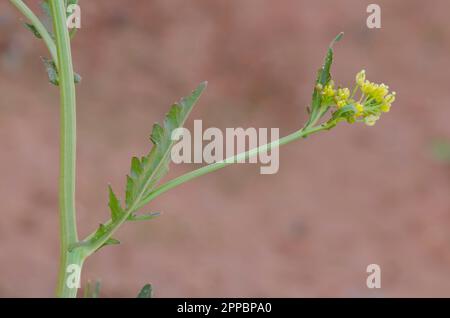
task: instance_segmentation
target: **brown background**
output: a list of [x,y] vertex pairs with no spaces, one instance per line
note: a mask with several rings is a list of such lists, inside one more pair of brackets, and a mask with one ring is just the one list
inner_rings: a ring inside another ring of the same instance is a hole
[[[84,78],[78,89],[78,160],[77,201],[81,235],[86,235],[108,217],[106,184],[111,183],[121,194],[131,155],[143,155],[150,147],[148,136],[154,121],[160,121],[171,103],[192,90],[200,81],[209,80],[209,87],[189,120],[203,119],[205,127],[279,127],[283,135],[298,129],[305,119],[314,77],[330,40],[340,31],[347,33],[336,49],[335,80],[349,86],[358,70],[366,68],[369,79],[389,84],[399,95],[394,107],[375,127],[343,124],[332,130],[282,148],[279,174],[262,176],[257,165],[239,165],[196,180],[161,196],[147,210],[164,212],[158,220],[124,226],[117,235],[123,245],[103,249],[87,261],[82,279],[102,279],[102,296],[134,296],[144,283],[153,282],[156,296],[450,296],[450,168],[430,155],[430,146],[435,138],[450,138],[450,96],[448,72],[450,65],[450,2],[443,0],[376,1],[382,8],[382,29],[370,30],[365,26],[367,1],[172,0],[82,1],[82,28],[73,42],[75,68]],[[21,26],[19,15],[6,0],[0,2],[0,296],[52,296],[56,278],[58,251],[57,206],[58,150],[58,90],[49,84],[39,57],[47,55],[42,44]],[[374,291],[366,288],[366,265],[377,262],[382,268],[382,289]],[[169,177],[179,175],[193,166],[173,166]]]

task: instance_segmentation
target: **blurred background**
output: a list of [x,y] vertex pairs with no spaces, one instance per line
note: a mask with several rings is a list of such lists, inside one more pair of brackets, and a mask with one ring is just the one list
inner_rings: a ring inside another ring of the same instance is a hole
[[[209,80],[208,88],[186,125],[191,128],[194,119],[203,119],[203,127],[279,127],[282,136],[299,128],[304,122],[315,76],[331,39],[342,30],[346,37],[337,44],[332,72],[337,83],[352,85],[356,73],[364,67],[370,80],[387,83],[398,94],[393,109],[374,126],[340,124],[336,129],[284,147],[280,154],[280,171],[274,175],[259,175],[259,165],[237,165],[201,178],[170,191],[151,203],[145,211],[160,211],[164,215],[152,221],[125,225],[116,236],[123,244],[102,249],[86,262],[82,281],[101,279],[103,297],[133,297],[146,282],[153,283],[156,297],[257,296],[297,297],[324,296],[386,297],[391,296],[450,296],[450,166],[445,148],[450,137],[450,96],[448,70],[450,66],[450,2],[435,0],[431,5],[419,0],[376,1],[381,7],[382,29],[367,29],[366,24],[368,1],[172,0],[80,0],[83,26],[73,41],[74,69],[84,77],[78,88],[78,138],[77,203],[80,236],[85,236],[108,218],[107,183],[122,194],[131,155],[144,155],[151,147],[148,138],[153,122],[161,121],[171,103],[186,95],[203,80]],[[50,84],[39,56],[48,56],[43,44],[21,25],[24,20],[6,0],[0,2],[0,296],[53,296],[56,280],[58,253],[57,197],[59,138],[58,89]],[[366,266],[374,262],[382,266],[382,289],[373,290],[366,288]],[[172,165],[168,179],[193,169],[193,165]],[[37,11],[38,1],[29,1]]]

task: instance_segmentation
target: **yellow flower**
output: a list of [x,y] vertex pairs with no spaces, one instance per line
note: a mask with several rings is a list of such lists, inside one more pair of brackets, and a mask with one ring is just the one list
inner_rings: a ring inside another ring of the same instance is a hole
[[364,106],[362,104],[358,103],[355,104],[355,108],[357,111],[356,116],[360,116],[362,115],[364,110]]
[[386,96],[384,100],[386,102],[384,103],[392,104],[395,100],[396,92],[392,92],[392,93]]
[[380,106],[380,110],[383,112],[389,112],[391,107],[391,104],[385,103],[384,103]]
[[376,85],[376,87],[372,95],[372,96],[376,101],[381,102],[382,102],[384,97],[385,97],[388,92],[388,86],[387,86],[384,84],[379,84],[381,85]]
[[392,93],[385,96],[383,101],[380,107],[380,110],[383,112],[389,112],[390,108],[391,108],[391,104],[395,101],[395,97],[396,93],[394,92],[392,92]]
[[323,88],[322,95],[325,97],[333,97],[335,95],[336,91],[334,89],[334,83],[332,80]]
[[350,96],[350,90],[347,88],[339,88],[337,91],[337,98],[340,100],[347,100]]
[[357,85],[361,87],[364,84],[366,76],[365,71],[364,69],[360,71],[356,76],[356,81]]
[[[340,112],[333,113],[340,118],[333,120],[345,119],[348,123],[363,122],[369,126],[373,126],[383,113],[389,112],[396,96],[395,92],[389,92],[389,87],[383,83],[379,84],[366,80],[366,75],[364,70],[361,70],[355,77],[356,81],[356,85],[353,89],[353,94],[349,88],[334,88],[334,83],[331,81],[326,85],[321,93],[327,98],[325,101],[328,106],[331,101],[331,96],[334,103],[336,111],[348,105],[352,105],[352,111]],[[354,96],[360,89],[361,93],[359,97]]]
[[365,94],[369,96],[375,91],[377,85],[376,84],[371,82],[367,80],[361,85],[361,91]]
[[336,105],[338,109],[344,107],[346,104],[347,106],[347,101],[345,100],[340,100],[336,102]]
[[371,126],[375,125],[376,122],[379,118],[379,116],[374,115],[370,115],[364,118],[365,123],[367,126]]

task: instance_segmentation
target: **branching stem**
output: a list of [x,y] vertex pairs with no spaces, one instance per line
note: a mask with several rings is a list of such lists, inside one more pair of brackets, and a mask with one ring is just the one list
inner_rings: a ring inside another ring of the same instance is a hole
[[280,139],[236,155],[221,161],[200,168],[185,174],[177,178],[171,180],[152,191],[147,197],[143,198],[137,206],[130,210],[127,210],[123,217],[113,222],[111,219],[103,224],[107,229],[104,235],[97,239],[93,240],[95,232],[82,241],[76,249],[81,249],[83,254],[90,255],[104,244],[126,220],[129,215],[135,212],[163,193],[182,184],[199,177],[226,167],[244,159],[246,160],[259,154],[264,153],[273,148],[278,147],[308,136],[319,131],[327,130],[331,127],[327,124],[323,124],[317,126],[304,128]]

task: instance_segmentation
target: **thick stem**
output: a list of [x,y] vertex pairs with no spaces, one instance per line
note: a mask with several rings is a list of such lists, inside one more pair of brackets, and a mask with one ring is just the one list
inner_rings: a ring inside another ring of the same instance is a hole
[[71,273],[67,271],[71,265],[78,265],[81,273],[81,267],[84,257],[77,251],[69,252],[69,247],[78,241],[77,233],[75,203],[75,179],[76,157],[76,103],[74,77],[69,34],[66,24],[66,12],[64,0],[50,0],[50,6],[52,14],[58,60],[58,66],[61,110],[60,121],[60,166],[59,189],[60,245],[60,265],[58,279],[57,289],[56,293],[58,297],[76,297],[77,292],[76,288],[67,283]]

